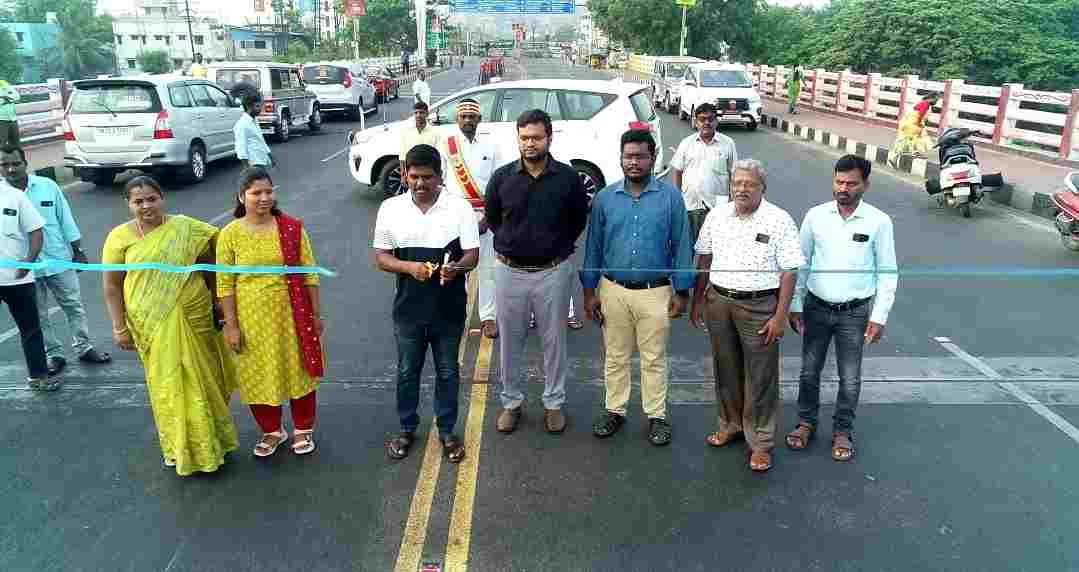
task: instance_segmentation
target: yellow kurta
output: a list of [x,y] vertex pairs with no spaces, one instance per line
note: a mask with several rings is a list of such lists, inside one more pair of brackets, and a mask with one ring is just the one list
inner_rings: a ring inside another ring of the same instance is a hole
[[[126,272],[123,293],[129,327],[145,371],[149,397],[163,455],[167,459],[176,461],[176,473],[186,476],[197,471],[212,472],[223,464],[225,454],[238,448],[237,433],[227,405],[235,386],[235,373],[221,334],[215,329],[212,314],[212,296],[199,273],[173,273],[149,269]],[[165,223],[140,238],[131,223],[115,227],[107,237],[102,254],[102,263],[159,263],[180,266],[192,265],[208,247],[217,230],[212,225],[184,216],[170,216]]]
[[[243,342],[242,353],[231,352],[236,366],[241,400],[248,404],[281,405],[293,399],[302,397],[317,388],[318,380],[310,377],[304,368],[285,276],[278,274],[219,274],[217,280],[218,297],[235,296],[238,320]],[[255,233],[237,219],[223,228],[217,242],[217,263],[224,265],[283,266],[284,262],[277,228]],[[302,238],[301,263],[305,266],[316,266],[308,236],[304,229]],[[306,285],[319,285],[318,275],[312,274],[305,277]]]

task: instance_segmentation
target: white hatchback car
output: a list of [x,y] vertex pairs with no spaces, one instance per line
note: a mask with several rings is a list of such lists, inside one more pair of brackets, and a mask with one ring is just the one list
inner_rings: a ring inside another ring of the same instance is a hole
[[308,89],[316,94],[323,112],[337,111],[347,113],[352,119],[359,119],[360,115],[377,111],[379,102],[373,82],[368,78],[365,65],[342,62],[321,62],[303,65],[302,75]]
[[[474,87],[454,94],[434,104],[429,116],[434,128],[448,131],[455,128],[456,105],[462,98],[471,97],[480,103],[482,118],[478,133],[497,143],[499,155],[508,162],[519,157],[516,133],[516,118],[525,111],[538,108],[546,111],[552,117],[553,137],[551,153],[557,160],[574,165],[590,196],[606,186],[623,178],[619,157],[620,138],[625,131],[632,128],[650,129],[657,142],[656,173],[660,171],[664,156],[659,118],[652,105],[647,85],[617,81],[544,79],[501,82]],[[388,197],[402,192],[398,153],[402,127],[412,124],[414,119],[410,116],[404,120],[349,133],[348,169],[356,182],[380,189]]]
[[735,64],[726,64],[710,62],[690,65],[686,70],[685,77],[680,90],[679,115],[681,119],[689,119],[692,125],[695,108],[705,102],[711,103],[717,107],[717,120],[721,123],[729,123],[744,124],[748,130],[754,130],[761,120],[762,104],[760,95],[753,87],[752,79],[743,66]]

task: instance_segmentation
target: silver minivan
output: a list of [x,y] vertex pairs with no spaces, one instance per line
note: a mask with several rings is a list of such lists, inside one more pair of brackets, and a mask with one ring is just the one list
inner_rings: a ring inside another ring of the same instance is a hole
[[294,127],[305,127],[310,132],[317,132],[322,126],[321,106],[317,94],[308,89],[297,65],[271,62],[217,62],[207,65],[207,77],[228,92],[238,83],[249,83],[258,89],[263,99],[263,108],[256,119],[264,135],[271,135],[275,141],[286,142],[290,137]]
[[135,169],[157,175],[175,175],[188,183],[198,183],[206,177],[208,162],[235,155],[233,128],[243,111],[231,97],[218,87],[203,79],[172,75],[147,75],[135,77],[75,81],[63,122],[65,144],[64,165],[72,169],[82,180],[103,186],[112,184],[116,175],[126,170]]

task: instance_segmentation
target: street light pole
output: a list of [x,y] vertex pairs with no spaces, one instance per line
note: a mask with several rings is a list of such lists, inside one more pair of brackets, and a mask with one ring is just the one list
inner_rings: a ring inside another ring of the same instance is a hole
[[194,62],[195,56],[195,48],[194,39],[191,20],[191,13],[189,4],[189,0],[185,0],[185,15],[189,32],[188,36],[189,38],[191,53],[192,62]]
[[687,6],[683,4],[682,7],[682,15],[681,34],[679,56],[686,56],[686,47],[685,47],[687,36],[687,28],[686,24],[687,12]]

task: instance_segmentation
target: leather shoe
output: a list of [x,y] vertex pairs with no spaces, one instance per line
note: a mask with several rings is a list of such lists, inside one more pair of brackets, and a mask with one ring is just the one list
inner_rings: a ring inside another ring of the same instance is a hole
[[50,376],[58,375],[66,366],[66,359],[58,356],[48,358],[47,362],[48,374]]
[[546,432],[554,434],[561,433],[565,428],[566,424],[566,420],[561,410],[555,410],[545,409],[544,418],[544,425]]
[[511,433],[516,429],[523,412],[522,407],[520,406],[514,409],[503,409],[497,419],[496,426],[497,431],[504,433]]

